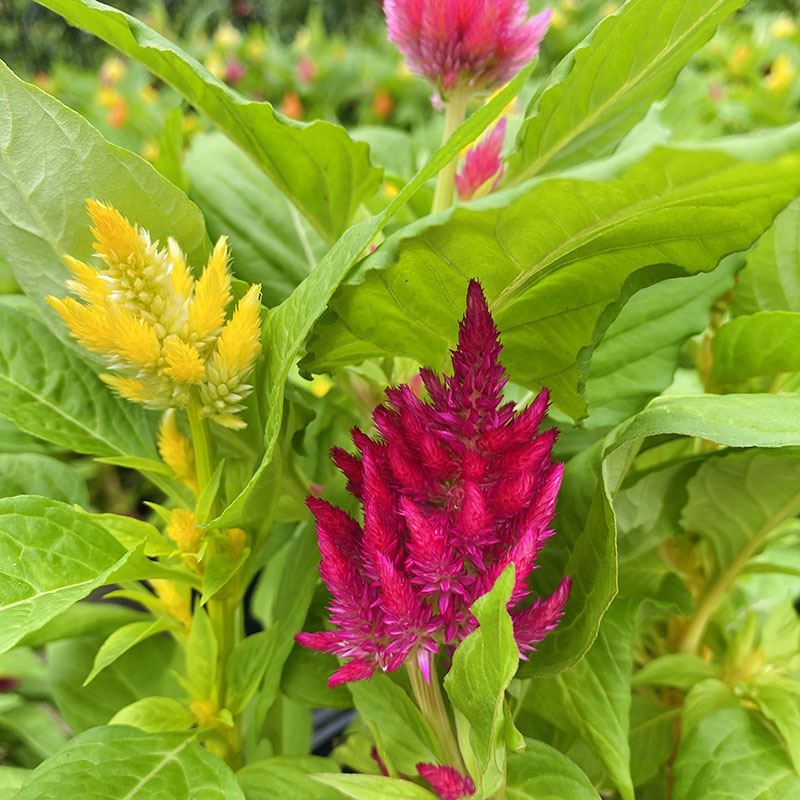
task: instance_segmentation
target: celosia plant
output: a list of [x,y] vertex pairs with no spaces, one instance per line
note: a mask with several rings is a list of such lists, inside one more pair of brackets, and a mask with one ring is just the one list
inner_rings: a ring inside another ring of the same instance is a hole
[[506,119],[504,116],[483,140],[477,143],[466,152],[462,169],[454,178],[459,199],[466,201],[483,195],[493,190],[502,176],[504,170],[501,155],[506,128]]
[[536,434],[547,409],[548,393],[543,390],[531,405],[517,414],[512,403],[503,403],[502,390],[506,380],[500,361],[501,344],[479,283],[471,281],[456,350],[452,354],[453,374],[443,380],[426,368],[420,373],[431,402],[420,399],[408,384],[387,390],[388,403],[375,409],[373,417],[379,436],[376,440],[356,429],[353,435],[360,457],[336,449],[332,457],[348,479],[348,489],[364,505],[363,525],[322,499],[310,497],[307,503],[316,517],[322,562],[319,570],[333,597],[330,611],[335,630],[297,635],[301,644],[338,655],[347,661],[330,679],[330,685],[367,678],[379,669],[389,673],[412,659],[429,681],[433,653],[449,654],[477,626],[469,607],[490,589],[507,564],[515,564],[516,582],[509,605],[520,654],[531,651],[558,622],[569,594],[570,580],[566,577],[552,596],[532,602],[527,580],[548,537],[563,469],[550,458],[556,430]]
[[253,389],[246,381],[260,352],[260,285],[251,286],[226,322],[226,310],[231,301],[229,255],[225,238],[220,238],[200,278],[195,281],[176,242],[171,239],[166,249],[152,241],[148,232],[129,223],[115,208],[91,199],[87,201],[96,241],[93,247],[104,266],[99,270],[70,256],[65,258],[75,277],[68,285],[80,300],[47,298],[81,345],[105,358],[111,372],[101,375],[104,381],[126,399],[158,409],[198,407],[200,417],[208,417],[227,428],[241,428],[246,425],[237,415],[243,408],[242,401]]

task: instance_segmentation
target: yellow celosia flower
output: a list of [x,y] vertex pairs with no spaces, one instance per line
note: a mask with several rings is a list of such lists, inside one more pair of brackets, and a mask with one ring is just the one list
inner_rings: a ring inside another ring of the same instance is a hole
[[163,461],[174,471],[178,478],[190,488],[196,496],[198,492],[194,452],[191,441],[181,433],[177,425],[176,417],[174,409],[169,409],[164,413],[159,430],[158,439],[158,450]]
[[175,507],[171,512],[170,521],[166,529],[166,533],[183,553],[197,553],[199,548],[203,533],[202,529],[198,527],[198,522],[193,512]]
[[100,80],[106,85],[110,86],[119,82],[126,74],[127,68],[124,62],[119,57],[111,57],[104,62],[100,71]]
[[790,15],[783,13],[774,21],[770,27],[770,34],[776,39],[793,37],[797,30],[797,25]]
[[93,247],[102,263],[100,270],[69,256],[65,257],[74,277],[67,285],[80,301],[70,298],[47,298],[82,346],[104,357],[113,373],[100,377],[124,398],[156,408],[184,408],[194,400],[202,409],[201,413],[230,428],[241,428],[246,425],[235,416],[243,408],[242,401],[253,389],[246,381],[260,352],[260,285],[251,286],[229,320],[225,323],[226,310],[231,301],[230,259],[225,236],[219,240],[200,278],[195,282],[177,243],[170,238],[167,248],[160,248],[147,231],[130,224],[114,207],[88,199],[87,204],[96,241]]
[[247,538],[246,532],[239,528],[233,528],[227,530],[228,537],[229,553],[232,560],[235,561],[239,558],[246,544]]
[[241,34],[230,22],[224,21],[219,26],[215,32],[213,38],[215,44],[225,49],[237,47],[241,40]]
[[765,83],[768,89],[773,92],[780,92],[790,87],[795,73],[790,56],[786,53],[781,53],[774,61],[769,73],[765,79]]
[[180,593],[173,582],[169,580],[159,579],[151,579],[149,582],[161,602],[162,607],[166,613],[181,622],[188,630],[191,626],[192,622],[192,616],[186,601]]

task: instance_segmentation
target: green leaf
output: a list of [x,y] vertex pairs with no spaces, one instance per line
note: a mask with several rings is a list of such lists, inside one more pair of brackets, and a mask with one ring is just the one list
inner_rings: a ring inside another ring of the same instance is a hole
[[111,581],[133,556],[108,533],[83,513],[63,504],[43,498],[23,497],[0,499],[0,622],[0,652],[8,650],[26,634],[39,628],[95,589]]
[[200,63],[137,19],[111,7],[92,0],[41,0],[41,4],[62,15],[69,23],[86,30],[139,61],[183,95],[188,102],[203,113],[243,149],[331,244],[345,230],[359,205],[377,190],[382,173],[370,165],[367,146],[351,141],[342,127],[321,121],[308,125],[296,123],[276,113],[268,103],[249,101],[212,76]]
[[130,726],[149,733],[157,733],[188,730],[195,722],[194,717],[184,704],[175,699],[168,697],[150,696],[134,702],[117,712],[110,720],[108,724]]
[[334,789],[327,789],[308,774],[324,772],[339,773],[338,765],[330,759],[311,756],[301,757],[275,757],[252,762],[236,773],[236,777],[248,800],[275,800],[275,798],[285,798],[293,800],[337,800],[342,796]]
[[342,685],[331,688],[327,687],[327,680],[340,665],[333,655],[295,645],[286,661],[280,687],[282,692],[292,700],[312,708],[321,707],[345,709],[352,707],[352,697],[346,686]]
[[687,691],[702,680],[717,677],[718,670],[710,664],[695,654],[685,653],[675,653],[661,656],[648,663],[633,676],[633,685],[672,686]]
[[800,198],[795,200],[777,216],[773,225],[761,238],[755,248],[748,254],[746,267],[741,274],[734,298],[734,311],[737,315],[754,313],[758,311],[787,311],[800,312]]
[[767,675],[757,676],[755,681],[748,685],[744,691],[749,698],[756,703],[762,715],[772,723],[778,731],[785,742],[796,773],[800,773],[800,698],[787,692],[785,686],[781,685],[780,680],[770,680],[774,676]]
[[712,35],[717,25],[745,1],[741,0],[638,0],[626,3],[616,14],[606,17],[581,45],[555,70],[543,93],[534,100],[518,136],[518,151],[509,160],[507,182],[521,182],[534,175],[561,169],[611,154],[625,135],[646,113],[653,101],[663,97],[672,86],[679,72],[689,59]]
[[144,541],[144,551],[147,556],[171,555],[177,549],[168,542],[158,529],[153,525],[137,518],[118,514],[105,513],[88,515],[98,522],[127,549],[133,549]]
[[265,452],[260,466],[241,493],[212,524],[218,527],[246,526],[263,516],[258,499],[265,485],[275,480],[269,472],[281,428],[284,389],[289,373],[315,322],[325,310],[334,291],[375,236],[424,183],[452,160],[462,148],[474,141],[521,89],[533,67],[532,63],[459,127],[448,141],[434,152],[426,164],[382,212],[349,228],[329,251],[312,272],[282,304],[267,313],[263,328],[268,346],[265,361],[263,399],[266,422],[264,436]]
[[761,800],[781,800],[800,795],[800,779],[792,768],[792,764],[780,743],[759,721],[745,711],[737,709],[721,709],[711,713],[697,723],[682,740],[674,766],[674,782],[673,800],[696,800],[701,797],[717,800],[740,800],[745,797]]
[[313,778],[320,783],[338,790],[341,794],[354,800],[436,800],[436,795],[418,785],[402,779],[379,776],[348,774],[337,775],[317,774]]
[[14,800],[48,800],[54,796],[75,797],[85,796],[98,800],[142,800],[168,797],[172,800],[244,800],[244,796],[231,771],[222,760],[199,746],[194,735],[179,733],[150,734],[128,726],[108,726],[94,729],[79,735],[58,753],[35,769]]
[[0,409],[5,416],[26,432],[77,452],[99,455],[120,455],[135,454],[155,457],[155,449],[142,408],[115,397],[97,376],[96,371],[80,358],[76,351],[65,345],[50,332],[44,323],[30,315],[0,304]]
[[234,715],[241,713],[256,691],[274,653],[279,626],[277,622],[267,630],[250,635],[238,643],[230,655],[226,664],[227,690],[225,705]]
[[669,708],[635,693],[632,698],[629,735],[631,755],[630,760],[630,770],[634,786],[639,787],[658,776],[662,768],[669,760],[675,748],[676,722],[680,714],[680,708]]
[[[63,261],[64,253],[87,259],[92,252],[90,222],[85,206],[86,197],[108,202],[164,243],[172,235],[195,263],[205,262],[206,232],[201,214],[185,195],[140,157],[106,142],[82,117],[42,91],[19,80],[5,65],[0,64],[0,182],[3,188],[0,204],[0,235],[4,262],[10,266],[15,278],[53,328],[67,338],[64,324],[44,302],[46,295],[64,296],[70,273]],[[73,355],[63,363],[64,374],[71,378],[60,382],[49,389],[67,396],[85,392],[85,367],[72,378]],[[109,438],[112,443],[118,439],[123,449],[81,450],[102,455],[132,455],[155,456],[153,447],[126,449],[131,434]],[[143,420],[143,414],[124,411],[126,403],[119,401],[107,406],[115,409],[105,417],[107,427],[120,427],[130,419]],[[84,400],[86,419],[94,422],[90,400]],[[42,363],[42,358],[31,362],[29,372]],[[48,357],[48,367],[59,363],[54,356]],[[138,430],[147,431],[146,426],[139,421]],[[40,157],[46,145],[48,158]]]
[[709,379],[711,384],[720,387],[758,376],[775,375],[779,373],[800,371],[800,313],[784,311],[764,311],[748,316],[738,317],[724,324],[713,338],[712,345],[713,364]]
[[88,487],[81,473],[73,466],[46,455],[28,453],[8,454],[2,453],[0,457],[0,496],[9,497],[20,494],[41,495],[52,499],[76,504],[85,507],[89,505]]
[[554,748],[542,742],[526,738],[526,747],[524,753],[510,753],[508,760],[508,783],[504,796],[509,800],[590,800],[598,800],[598,794],[587,777],[576,764]]
[[666,280],[636,292],[609,327],[593,355],[586,387],[586,392],[590,415],[585,424],[589,427],[609,426],[622,422],[641,410],[672,383],[681,348],[689,337],[704,330],[708,323],[709,310],[714,300],[726,292],[733,283],[733,261],[724,261],[722,265],[709,274]]
[[83,682],[83,686],[88,685],[102,671],[135,646],[146,639],[163,632],[169,628],[169,623],[164,619],[150,619],[152,620],[138,621],[122,626],[112,633],[104,642],[96,654],[92,670]]
[[594,752],[617,787],[623,800],[634,800],[633,785],[630,773],[629,724],[634,620],[638,602],[623,600],[613,604],[603,618],[598,637],[585,657],[569,670],[549,679],[533,682],[526,696],[530,710],[560,728],[580,737]]
[[397,771],[410,775],[416,774],[416,764],[441,761],[441,749],[429,725],[407,693],[389,677],[379,672],[369,680],[348,684],[361,718],[367,722],[379,741],[379,749],[387,755],[392,765]]
[[0,714],[0,729],[4,729],[14,738],[18,739],[36,755],[37,761],[50,757],[60,750],[67,743],[67,737],[59,721],[55,719],[50,710],[39,704],[26,702],[17,707],[4,710]]
[[297,212],[282,193],[261,173],[253,169],[252,162],[243,151],[219,133],[196,136],[186,154],[184,166],[192,182],[191,195],[203,211],[212,239],[226,234],[234,256],[232,266],[236,275],[243,280],[261,284],[263,303],[270,308],[283,301],[310,272],[325,253],[326,247],[319,235]]
[[17,789],[21,787],[26,777],[30,774],[31,770],[8,766],[0,766],[0,797],[3,800],[11,800],[15,794]]
[[194,611],[192,625],[186,645],[186,659],[187,673],[192,690],[198,698],[209,698],[213,696],[218,666],[218,643],[208,614],[204,608],[198,606]]
[[478,790],[488,796],[499,789],[505,775],[506,757],[505,725],[513,725],[505,716],[505,693],[517,670],[519,656],[511,619],[506,609],[514,584],[514,567],[510,564],[498,578],[492,590],[475,601],[471,609],[479,624],[478,628],[465,638],[453,654],[452,665],[444,680],[444,686],[453,705],[464,717],[470,725],[470,746],[478,762],[479,774],[475,776]]
[[102,643],[102,638],[82,636],[49,644],[45,651],[54,700],[59,713],[73,732],[79,732],[108,722],[120,710],[139,700],[151,696],[183,697],[185,693],[175,677],[176,670],[183,670],[183,651],[171,637],[157,637],[146,640],[133,648],[100,674],[89,687],[82,687],[82,683],[92,666],[94,655]]
[[592,352],[621,305],[634,291],[664,278],[714,269],[722,256],[749,246],[800,188],[800,166],[795,155],[760,164],[740,162],[720,152],[656,149],[613,181],[599,182],[551,177],[423,221],[400,232],[366,261],[355,285],[343,285],[330,302],[333,314],[323,318],[310,343],[306,368],[313,371],[331,371],[365,357],[403,354],[439,370],[445,365],[455,340],[469,278],[480,277],[504,346],[503,361],[512,381],[531,389],[547,385],[557,406],[576,419],[586,414],[582,391]]
[[702,465],[688,485],[689,500],[682,513],[681,523],[684,528],[700,535],[710,542],[715,554],[716,575],[732,570],[736,575],[763,545],[768,535],[781,522],[800,512],[800,452],[793,450],[763,451],[752,449],[742,452],[734,452],[710,459]]

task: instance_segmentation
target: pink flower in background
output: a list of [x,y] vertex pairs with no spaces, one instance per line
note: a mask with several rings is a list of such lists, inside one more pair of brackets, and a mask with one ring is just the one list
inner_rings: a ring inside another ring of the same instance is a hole
[[500,154],[502,149],[506,127],[506,119],[502,118],[487,136],[468,150],[466,154],[461,172],[455,175],[456,190],[460,199],[465,201],[471,199],[492,177],[496,178],[487,191],[493,191],[502,176],[504,169]]
[[534,57],[549,25],[551,11],[547,10],[527,20],[529,9],[525,0],[383,0],[389,38],[404,56],[410,69],[426,78],[444,94],[461,84],[469,85],[476,90],[492,89],[506,82]]
[[420,373],[431,402],[424,401],[407,384],[387,390],[387,401],[372,414],[380,438],[372,438],[355,428],[352,434],[360,456],[335,448],[332,459],[348,479],[348,489],[364,506],[363,526],[343,511],[314,496],[306,501],[316,518],[321,560],[320,572],[333,597],[329,609],[335,630],[298,634],[297,641],[310,648],[334,653],[347,661],[328,681],[331,686],[370,677],[378,668],[389,673],[414,658],[427,678],[433,654],[443,649],[448,653],[478,625],[469,609],[475,600],[490,590],[507,564],[515,563],[516,581],[509,604],[520,653],[532,650],[559,621],[570,590],[570,580],[565,578],[552,596],[532,602],[527,579],[536,564],[537,555],[548,536],[563,469],[550,458],[557,431],[537,432],[549,402],[544,390],[530,406],[516,414],[514,404],[501,402],[506,376],[499,360],[501,346],[480,285],[472,280],[468,290],[466,312],[460,326],[458,345],[452,355],[453,375],[442,380],[429,369]]
[[245,65],[236,58],[233,58],[228,60],[225,66],[225,73],[224,77],[226,82],[230,84],[235,84],[247,75],[247,69]]
[[442,800],[458,800],[471,796],[476,790],[471,778],[462,776],[458,771],[451,767],[420,763],[416,765],[420,776],[429,783],[438,797]]

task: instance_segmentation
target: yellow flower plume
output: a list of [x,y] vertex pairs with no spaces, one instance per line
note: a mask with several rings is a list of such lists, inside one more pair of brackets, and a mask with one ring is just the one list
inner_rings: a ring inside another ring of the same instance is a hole
[[198,495],[198,487],[196,473],[194,450],[190,439],[183,435],[178,427],[174,409],[168,409],[164,414],[160,425],[158,437],[158,451],[163,461],[174,471],[178,478],[191,489],[194,494]]
[[236,416],[252,388],[246,381],[260,352],[260,286],[252,285],[226,323],[226,311],[231,301],[230,256],[225,236],[220,238],[200,278],[195,281],[177,242],[171,238],[164,249],[145,230],[132,224],[112,206],[90,199],[86,201],[96,241],[93,246],[100,263],[98,269],[71,256],[64,257],[74,278],[66,283],[76,298],[47,298],[81,346],[104,357],[111,372],[100,377],[124,398],[158,409],[181,408],[196,400],[204,415],[227,427],[243,428],[246,424]]

